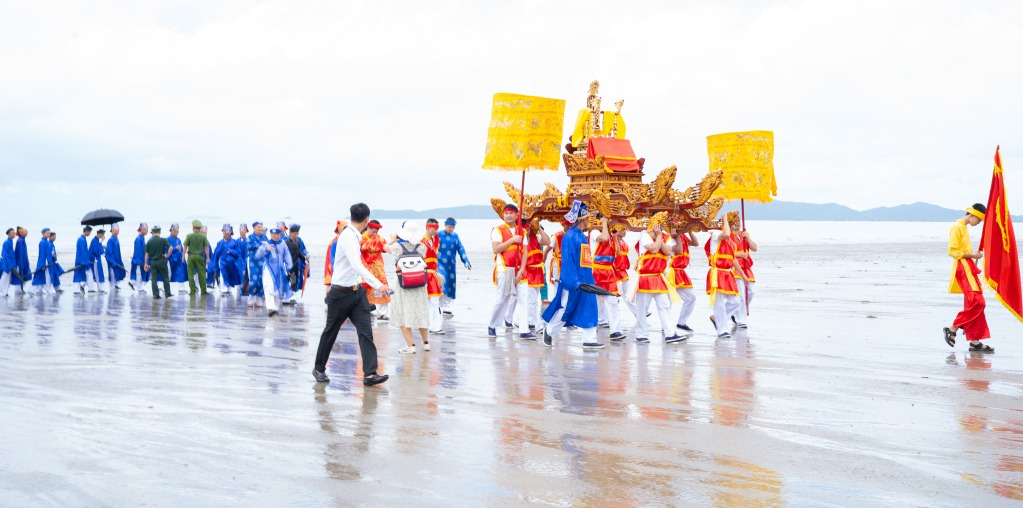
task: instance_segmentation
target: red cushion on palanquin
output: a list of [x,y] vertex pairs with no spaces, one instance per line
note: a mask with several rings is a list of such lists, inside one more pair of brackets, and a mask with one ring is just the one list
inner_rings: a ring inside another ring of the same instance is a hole
[[611,170],[617,172],[637,172],[641,170],[641,166],[637,159],[628,139],[606,138],[592,138],[588,140],[587,153],[587,158],[594,158],[600,155],[605,155],[605,165]]

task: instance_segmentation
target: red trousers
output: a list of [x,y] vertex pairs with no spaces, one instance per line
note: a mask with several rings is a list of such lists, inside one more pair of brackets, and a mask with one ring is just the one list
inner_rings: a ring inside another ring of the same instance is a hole
[[956,279],[963,292],[964,300],[964,308],[955,318],[953,326],[962,328],[966,337],[970,341],[979,341],[991,337],[984,312],[986,304],[982,291],[972,291],[971,280],[980,288],[981,286],[976,273],[969,273],[960,265],[956,272]]

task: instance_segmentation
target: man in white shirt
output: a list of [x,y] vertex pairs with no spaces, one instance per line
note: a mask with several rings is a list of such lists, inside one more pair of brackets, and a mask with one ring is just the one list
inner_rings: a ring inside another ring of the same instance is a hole
[[371,322],[371,308],[366,295],[366,289],[360,282],[360,277],[378,295],[388,294],[386,282],[379,281],[362,263],[360,241],[362,232],[369,222],[370,209],[365,203],[358,203],[350,207],[350,222],[339,235],[332,273],[331,285],[325,298],[328,308],[325,328],[320,338],[313,373],[316,382],[330,382],[324,371],[341,326],[346,319],[350,319],[357,331],[364,375],[363,385],[372,386],[386,381],[390,376],[377,374],[377,353],[373,338]]

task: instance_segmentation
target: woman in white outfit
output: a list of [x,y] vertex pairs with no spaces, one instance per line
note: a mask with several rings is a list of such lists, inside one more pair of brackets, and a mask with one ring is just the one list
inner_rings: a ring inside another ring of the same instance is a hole
[[[400,327],[406,346],[398,350],[401,354],[414,354],[416,351],[412,336],[412,329],[417,328],[421,337],[424,351],[430,351],[428,335],[429,319],[429,300],[426,286],[408,289],[401,287],[400,283],[394,287],[395,293],[392,297],[389,310],[391,324]],[[419,241],[422,237],[414,223],[410,221],[403,223],[402,228],[397,235],[392,236],[391,240],[386,247],[396,260],[406,251],[414,251],[425,258],[426,252],[426,246]]]

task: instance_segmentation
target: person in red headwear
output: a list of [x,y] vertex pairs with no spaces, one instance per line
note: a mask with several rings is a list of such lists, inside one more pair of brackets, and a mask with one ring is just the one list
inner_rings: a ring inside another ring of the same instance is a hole
[[325,291],[329,292],[331,287],[332,275],[332,269],[335,259],[336,249],[336,245],[341,231],[347,226],[347,222],[343,220],[338,220],[334,231],[335,235],[331,242],[329,244],[327,249],[325,258],[324,277]]
[[[619,304],[622,287],[617,284],[623,275],[616,267],[616,262],[622,250],[628,260],[628,247],[623,238],[626,229],[624,224],[618,223],[609,231],[607,217],[601,217],[601,230],[595,230],[590,233],[590,239],[593,255],[593,273],[596,285],[614,294],[610,296],[597,296],[598,314],[602,314],[606,320],[610,333],[610,340],[622,340],[626,337],[622,332],[621,322],[619,315]],[[629,278],[625,275],[625,281]]]
[[434,217],[426,220],[426,233],[421,240],[422,244],[426,246],[427,250],[425,257],[427,268],[427,291],[429,300],[429,333],[433,335],[442,335],[446,332],[442,329],[443,317],[441,310],[440,301],[443,296],[443,285],[438,270],[438,254],[440,243],[438,235],[439,223]]
[[497,288],[497,293],[489,320],[487,337],[496,338],[496,329],[504,320],[512,308],[517,305],[519,294],[516,276],[517,269],[522,263],[523,250],[522,246],[524,231],[516,223],[518,216],[518,208],[513,204],[509,204],[504,207],[502,218],[504,222],[491,230],[491,241],[495,264],[493,281]]
[[[386,249],[386,241],[378,234],[382,226],[377,220],[370,220],[360,242],[362,262],[379,281],[387,281],[382,254]],[[388,320],[391,298],[390,294],[376,295],[367,290],[367,299],[369,303],[375,305],[377,313],[376,318],[380,320]]]

